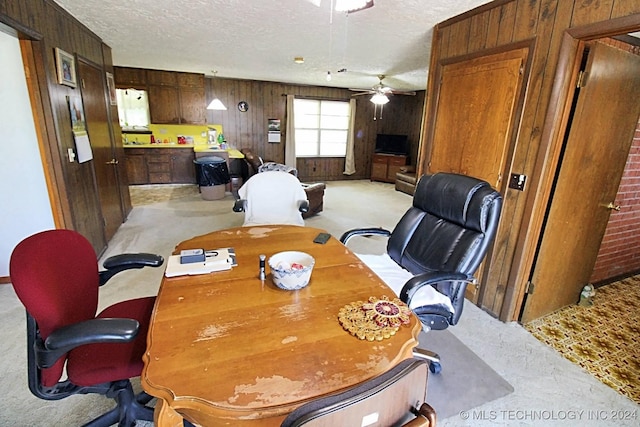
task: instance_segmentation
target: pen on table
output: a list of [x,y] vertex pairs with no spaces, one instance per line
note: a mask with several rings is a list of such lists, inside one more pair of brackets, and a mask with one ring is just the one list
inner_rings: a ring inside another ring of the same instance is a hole
[[262,254],[260,255],[259,256],[259,279],[263,281],[266,279],[265,264],[266,255]]

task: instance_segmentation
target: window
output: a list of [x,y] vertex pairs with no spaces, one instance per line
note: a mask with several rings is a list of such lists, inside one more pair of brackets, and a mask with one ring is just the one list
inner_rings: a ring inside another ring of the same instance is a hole
[[134,89],[116,89],[119,120],[120,126],[124,129],[146,128],[150,124],[148,100],[146,91],[142,91]]
[[346,156],[346,150],[350,113],[349,102],[343,101],[337,101],[302,99],[294,99],[294,106],[295,138],[296,157],[342,157]]

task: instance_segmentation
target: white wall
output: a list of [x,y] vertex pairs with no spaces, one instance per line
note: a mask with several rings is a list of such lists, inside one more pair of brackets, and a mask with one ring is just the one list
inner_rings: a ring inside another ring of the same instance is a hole
[[23,238],[36,232],[54,228],[54,222],[46,186],[41,158],[37,142],[18,39],[0,31],[0,107],[0,277],[9,276],[9,261],[12,250]]

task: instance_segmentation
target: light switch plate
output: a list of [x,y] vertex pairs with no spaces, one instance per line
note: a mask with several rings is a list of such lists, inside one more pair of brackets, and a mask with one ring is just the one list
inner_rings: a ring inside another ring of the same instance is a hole
[[526,180],[526,175],[520,174],[511,174],[509,184],[509,188],[515,189],[521,191],[523,191],[525,186]]

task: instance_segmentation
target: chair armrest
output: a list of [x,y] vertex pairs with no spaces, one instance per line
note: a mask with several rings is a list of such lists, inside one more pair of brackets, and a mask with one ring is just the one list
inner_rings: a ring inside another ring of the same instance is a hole
[[237,200],[236,200],[233,207],[233,211],[236,212],[244,212],[245,210],[247,201],[244,199],[239,199]]
[[403,425],[403,427],[416,427],[420,426],[425,427],[436,427],[436,412],[430,405],[425,402],[415,412],[416,418]]
[[139,322],[133,319],[115,318],[97,318],[66,326],[53,331],[44,342],[40,341],[36,343],[36,353],[38,364],[41,368],[47,368],[53,366],[58,359],[71,350],[77,347],[89,344],[104,343],[124,343],[132,341],[138,333],[139,329]]
[[298,209],[301,213],[305,213],[309,211],[309,201],[305,199],[306,200],[300,200],[298,204]]
[[414,173],[416,170],[415,166],[407,165],[406,166],[402,166],[399,168],[400,172],[405,173]]
[[138,269],[146,267],[161,267],[165,259],[161,255],[146,253],[128,253],[126,254],[121,254],[110,257],[104,261],[103,265],[106,270],[101,271],[99,272],[100,286],[104,285],[111,277],[122,271],[132,269]]
[[392,233],[388,230],[379,227],[377,228],[361,228],[349,230],[342,234],[340,238],[340,242],[346,245],[349,239],[355,236],[361,235],[364,236],[379,235],[388,237]]
[[476,280],[474,276],[461,273],[449,272],[429,272],[416,275],[406,282],[401,291],[399,296],[401,300],[409,306],[414,295],[422,287],[428,285],[432,286],[441,282],[446,282],[465,281],[473,284]]

